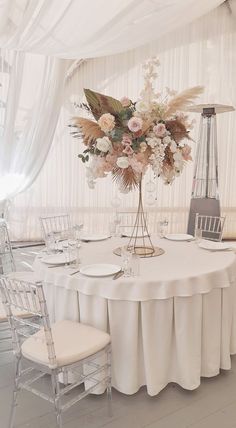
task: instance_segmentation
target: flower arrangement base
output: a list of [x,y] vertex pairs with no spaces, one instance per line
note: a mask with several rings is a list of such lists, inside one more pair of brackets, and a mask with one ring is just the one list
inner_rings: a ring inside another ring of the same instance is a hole
[[[151,254],[151,252],[147,253],[142,252],[138,253],[136,252],[141,258],[154,257],[159,256],[165,253],[165,251],[161,248],[157,247],[153,247],[153,250]],[[122,250],[122,248],[128,249],[128,246],[124,246],[126,247],[119,247],[113,250],[113,253],[118,256],[121,256]],[[143,250],[143,247],[139,247],[142,248]]]
[[147,223],[143,208],[142,195],[142,175],[139,184],[139,199],[138,208],[136,216],[135,222],[131,236],[127,246],[126,247],[127,250],[138,255],[140,257],[150,257],[160,255],[164,253],[163,250],[153,246],[147,226]]

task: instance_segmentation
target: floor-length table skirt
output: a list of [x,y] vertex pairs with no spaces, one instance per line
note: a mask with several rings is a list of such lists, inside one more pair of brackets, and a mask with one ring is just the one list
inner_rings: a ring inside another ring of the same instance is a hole
[[111,333],[112,340],[113,368],[112,378],[114,387],[121,392],[128,394],[134,394],[143,385],[147,385],[147,390],[150,395],[158,394],[169,382],[176,382],[184,388],[191,390],[199,386],[201,376],[209,377],[217,375],[221,369],[231,369],[230,355],[236,353],[236,294],[234,286],[220,289],[215,289],[206,294],[199,294],[189,297],[175,297],[167,299],[137,302],[129,301],[110,300],[102,297],[85,295],[74,290],[70,290],[46,284],[45,289],[51,315],[57,320],[64,319],[70,319],[91,325]]
[[[56,321],[66,319],[82,322],[109,332],[112,339],[112,384],[119,391],[128,394],[134,394],[143,385],[147,385],[147,390],[150,395],[158,394],[169,382],[176,382],[184,388],[191,390],[199,386],[201,376],[209,377],[217,375],[221,369],[231,369],[230,355],[236,353],[236,258],[233,252],[224,252],[212,253],[201,249],[194,243],[179,243],[163,240],[156,243],[163,246],[165,254],[159,257],[141,260],[140,276],[136,278],[120,278],[114,281],[110,278],[89,278],[79,274],[70,276],[70,269],[60,268],[50,269],[38,258],[34,266],[37,273],[45,282],[44,287],[51,318]],[[101,243],[84,244],[81,253],[82,263],[120,263],[120,259],[111,250],[123,241],[108,240]]]

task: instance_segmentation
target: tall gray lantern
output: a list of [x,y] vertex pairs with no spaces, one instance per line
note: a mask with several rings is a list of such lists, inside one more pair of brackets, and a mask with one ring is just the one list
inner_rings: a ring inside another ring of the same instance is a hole
[[194,112],[201,113],[201,117],[199,139],[195,162],[190,209],[188,223],[188,233],[194,236],[195,217],[197,213],[204,215],[216,216],[220,216],[220,203],[218,189],[218,166],[217,143],[216,114],[232,111],[235,109],[231,106],[222,105],[216,104],[204,104],[200,105],[196,105],[190,108],[189,111]]

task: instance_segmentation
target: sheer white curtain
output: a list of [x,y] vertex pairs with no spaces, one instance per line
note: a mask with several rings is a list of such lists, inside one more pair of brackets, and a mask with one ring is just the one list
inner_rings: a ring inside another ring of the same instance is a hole
[[[68,82],[62,111],[53,144],[41,173],[31,188],[14,199],[11,209],[11,220],[12,234],[19,239],[25,238],[32,239],[41,236],[37,218],[42,213],[70,211],[76,220],[82,219],[89,228],[105,230],[112,214],[111,199],[116,193],[116,189],[109,178],[98,180],[95,190],[89,190],[86,181],[84,167],[77,158],[81,145],[77,140],[73,140],[67,126],[70,117],[76,113],[70,101],[82,99],[82,88],[86,87],[109,94],[118,98],[127,95],[135,100],[143,85],[141,63],[151,55],[158,55],[161,62],[158,90],[166,86],[179,90],[199,84],[205,85],[205,93],[199,101],[223,103],[236,106],[236,84],[235,80],[236,62],[235,52],[236,40],[236,29],[235,20],[224,5],[204,17],[187,26],[161,38],[157,41],[123,54],[85,61]],[[236,232],[236,194],[234,190],[236,179],[235,159],[236,155],[235,132],[235,112],[218,116],[218,135],[221,203],[223,210],[227,215],[226,229],[228,233]],[[156,221],[163,216],[169,217],[172,231],[185,231],[191,192],[193,165],[189,165],[172,186],[168,187],[157,181],[157,199],[155,205],[151,206],[146,204],[146,208],[151,214],[152,229],[156,229]],[[136,192],[126,195],[119,195],[122,201],[121,208],[135,209],[137,197]],[[197,122],[192,136],[196,141],[198,134],[199,117],[195,115]],[[192,143],[194,154],[197,143]],[[146,180],[150,179],[148,172]]]
[[0,202],[4,202],[30,186],[37,176],[46,159],[54,134],[57,123],[62,101],[63,87],[67,61],[62,60],[51,57],[43,57],[39,55],[26,54],[22,52],[1,51],[1,61],[0,78],[1,82],[0,95],[1,108],[0,115],[1,132],[0,137]]
[[218,6],[223,0],[123,0],[38,0],[1,0],[0,7],[0,13],[2,10],[2,20],[0,20],[0,46],[49,55],[55,55],[65,58],[87,58],[113,54],[126,51],[144,44],[194,20]]

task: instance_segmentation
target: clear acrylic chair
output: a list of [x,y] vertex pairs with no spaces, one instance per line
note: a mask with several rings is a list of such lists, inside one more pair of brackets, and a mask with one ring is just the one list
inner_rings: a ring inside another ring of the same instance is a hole
[[[10,239],[7,225],[5,220],[1,219],[0,222],[0,274],[8,274],[13,276],[16,278],[26,279],[32,278],[32,272],[16,272],[16,267],[12,247]],[[0,342],[0,354],[12,352],[11,338],[11,334],[5,311],[1,301],[1,295],[0,298],[0,331],[1,335]],[[30,315],[23,312],[17,311],[18,316],[29,317]]]
[[2,219],[0,222],[0,274],[6,274],[10,272],[12,272],[16,270],[13,254],[12,248],[11,244],[8,230],[6,222]]
[[71,222],[71,220],[69,214],[61,214],[63,215],[48,216],[39,218],[44,239],[46,242],[47,236],[51,233],[59,233],[63,235],[70,231],[72,227]]
[[[111,346],[109,334],[84,324],[66,320],[51,325],[47,309],[42,283],[33,283],[15,280],[3,276],[0,281],[0,287],[12,334],[13,347],[16,360],[15,382],[9,428],[14,428],[14,416],[17,403],[17,394],[21,389],[25,389],[53,403],[58,427],[62,428],[62,413],[90,393],[101,384],[107,391],[109,412],[111,412]],[[40,323],[30,321],[13,315],[12,308],[29,312],[40,320]],[[51,376],[51,394],[40,390],[37,381],[47,375]],[[67,375],[75,372],[77,377],[69,384],[63,384],[59,382],[59,375]],[[70,398],[69,392],[85,382],[89,382],[89,387]],[[31,326],[36,332],[30,336],[24,326]],[[22,344],[20,335],[27,337]],[[27,362],[26,368],[21,367]]]
[[202,238],[214,241],[221,241],[222,239],[223,232],[225,220],[225,216],[215,216],[201,215],[198,213],[196,213],[195,222],[195,231],[199,228],[202,232]]
[[[15,271],[16,270],[14,258],[11,244],[7,226],[5,220],[1,219],[0,222],[0,274],[7,274]],[[0,331],[1,335],[0,344],[0,353],[7,353],[12,351],[11,340],[11,334],[7,320],[6,314],[0,298]]]

